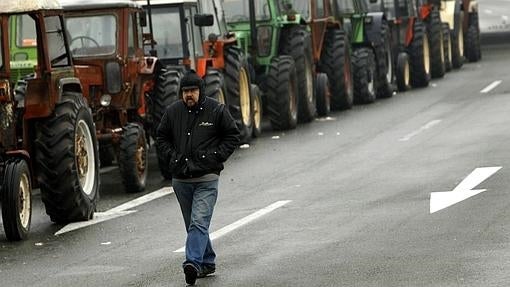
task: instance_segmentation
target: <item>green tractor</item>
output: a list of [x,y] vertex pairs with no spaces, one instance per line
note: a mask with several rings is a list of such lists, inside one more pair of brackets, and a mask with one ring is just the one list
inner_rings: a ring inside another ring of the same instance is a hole
[[36,29],[34,20],[26,14],[20,14],[9,18],[9,26],[10,34],[14,36],[9,39],[9,44],[11,52],[11,81],[15,83],[22,78],[30,74],[34,73],[34,68],[37,64],[37,54]]
[[230,0],[223,3],[227,23],[230,31],[235,32],[239,47],[250,55],[250,61],[251,79],[261,87],[263,93],[262,98],[263,105],[274,130],[283,130],[295,128],[298,122],[309,122],[316,116],[316,104],[314,88],[315,76],[312,45],[312,37],[305,19],[293,10],[291,4],[287,1],[265,0]]
[[374,102],[376,98],[387,98],[392,96],[394,91],[394,85],[392,85],[392,58],[391,39],[387,20],[382,12],[369,12],[368,6],[364,1],[356,0],[333,0],[335,17],[344,23],[348,30],[350,40],[352,49],[352,59],[354,86],[354,98],[356,103],[369,103]]

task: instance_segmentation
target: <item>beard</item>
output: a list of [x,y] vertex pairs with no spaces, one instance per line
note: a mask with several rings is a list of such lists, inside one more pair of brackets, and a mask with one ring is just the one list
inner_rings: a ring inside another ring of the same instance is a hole
[[185,100],[185,102],[188,107],[192,107],[196,105],[196,102],[193,97],[186,97]]

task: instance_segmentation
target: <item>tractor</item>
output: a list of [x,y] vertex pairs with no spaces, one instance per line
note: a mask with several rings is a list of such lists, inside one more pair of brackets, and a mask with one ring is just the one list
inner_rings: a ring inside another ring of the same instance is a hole
[[393,58],[392,62],[393,66],[394,80],[399,91],[405,91],[413,87],[427,87],[431,78],[430,71],[430,53],[429,42],[426,30],[426,25],[421,21],[417,11],[416,2],[413,0],[365,0],[370,12],[383,12],[388,22],[389,33],[391,36],[391,46]]
[[94,1],[60,0],[66,15],[66,31],[70,38],[70,47],[78,76],[83,86],[83,93],[92,107],[97,136],[100,146],[100,156],[102,166],[110,165],[116,158],[125,191],[129,193],[144,191],[148,172],[149,132],[154,125],[153,120],[148,113],[149,108],[146,97],[157,88],[156,74],[157,58],[150,56],[144,57],[142,27],[146,25],[145,13],[141,6],[129,0]]
[[[83,95],[82,86],[75,72],[69,46],[69,37],[65,34],[63,12],[58,2],[47,0],[43,1],[3,0],[0,4],[0,36],[2,43],[0,48],[0,197],[3,226],[8,240],[22,240],[28,236],[32,215],[32,189],[39,188],[46,211],[52,221],[58,223],[88,220],[93,217],[99,195],[99,164],[98,147],[92,113],[87,100]],[[25,53],[11,47],[7,44],[15,38],[30,45],[37,55],[35,65],[30,67],[32,75],[24,80],[24,85],[14,88],[18,77],[12,69],[11,62],[23,59]],[[20,38],[9,29],[9,23],[23,18],[32,26],[34,33],[27,38]]]
[[345,44],[346,40],[345,32],[337,21],[331,21],[326,14],[332,10],[325,11],[323,4],[329,1],[312,2],[308,1],[282,1],[270,0],[244,1],[224,1],[225,16],[230,30],[236,33],[241,49],[249,53],[252,78],[262,88],[264,109],[274,130],[282,130],[295,128],[298,122],[310,122],[316,114],[327,115],[330,107],[334,109],[347,109],[352,107],[352,84],[349,46]]
[[450,67],[449,60],[449,52],[445,54],[445,38],[444,33],[447,33],[444,27],[440,14],[441,4],[441,0],[416,0],[416,3],[420,20],[426,25],[427,35],[429,40],[430,54],[430,72],[432,78],[442,78]]
[[480,32],[479,24],[478,5],[477,1],[469,0],[441,0],[441,10],[440,8],[441,19],[446,22],[450,30],[451,35],[451,52],[452,58],[451,63],[454,68],[460,68],[463,63],[464,57],[470,62],[475,62],[481,59]]
[[374,102],[376,98],[387,98],[392,96],[395,88],[392,84],[392,51],[390,47],[391,40],[387,21],[383,13],[370,12],[366,3],[361,0],[333,0],[335,18],[344,23],[347,28],[353,53],[352,54],[352,59],[354,86],[354,99],[356,103],[370,103]]

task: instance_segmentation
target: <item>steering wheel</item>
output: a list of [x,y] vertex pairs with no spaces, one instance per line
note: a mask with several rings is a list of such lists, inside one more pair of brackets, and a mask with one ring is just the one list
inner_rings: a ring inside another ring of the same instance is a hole
[[73,43],[78,40],[82,41],[81,42],[81,47],[85,47],[85,42],[87,42],[88,41],[93,43],[96,47],[100,47],[99,43],[94,39],[88,36],[78,36],[71,39],[70,46],[73,46]]

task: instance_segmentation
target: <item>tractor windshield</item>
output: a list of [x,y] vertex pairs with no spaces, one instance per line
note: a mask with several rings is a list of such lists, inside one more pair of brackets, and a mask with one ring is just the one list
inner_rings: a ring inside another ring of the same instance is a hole
[[70,37],[70,47],[74,57],[85,57],[103,55],[110,55],[116,52],[117,28],[117,18],[112,14],[107,14],[103,15],[77,16],[71,16],[67,17],[66,22],[67,29]]
[[15,19],[16,23],[16,47],[36,47],[36,35],[35,22],[28,14],[24,14],[16,17],[12,17],[9,19]]
[[341,14],[349,14],[354,13],[356,12],[355,7],[354,1],[352,0],[335,0],[338,11],[337,12]]
[[[249,1],[243,0],[224,0],[224,8],[226,20],[228,23],[243,22],[248,22],[250,18],[249,7]],[[268,0],[255,0],[255,16],[257,21],[262,20],[267,20],[271,19],[271,14],[270,12]]]
[[[176,58],[181,59],[184,57],[184,46],[182,36],[182,28],[181,23],[182,23],[179,11],[179,7],[153,7],[151,8],[152,18],[152,23],[153,27],[160,27],[160,29],[154,29],[153,34],[153,39],[155,42],[155,49],[159,58],[170,59]],[[150,47],[146,47],[148,50]]]

